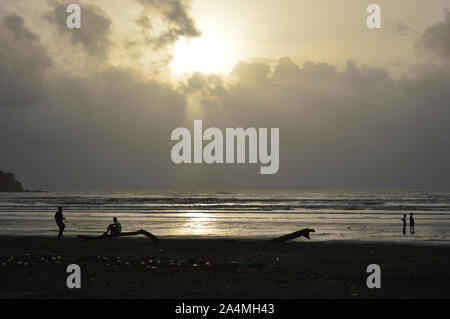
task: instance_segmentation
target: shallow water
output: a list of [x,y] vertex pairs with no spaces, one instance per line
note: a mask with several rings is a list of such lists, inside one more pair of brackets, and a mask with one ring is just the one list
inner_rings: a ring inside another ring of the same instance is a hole
[[[196,236],[226,238],[267,238],[281,235],[307,227],[316,229],[310,240],[359,240],[424,242],[429,241],[450,242],[450,192],[398,191],[313,191],[287,190],[280,191],[256,190],[240,191],[163,191],[141,192],[51,193],[0,193],[0,235],[54,235],[58,232],[53,217],[58,206],[63,206],[66,219],[66,235],[87,234],[99,234],[111,221],[113,216],[117,216],[123,227],[123,231],[132,231],[143,228],[161,237],[192,237]],[[416,220],[416,236],[401,234],[402,223],[400,219],[404,213],[413,212]]]

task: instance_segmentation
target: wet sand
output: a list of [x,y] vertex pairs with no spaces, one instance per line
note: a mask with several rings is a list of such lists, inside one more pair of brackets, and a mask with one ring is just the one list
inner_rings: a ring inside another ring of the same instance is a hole
[[[146,238],[122,238],[86,242],[73,238],[65,238],[61,243],[50,237],[0,237],[0,298],[274,298],[278,299],[319,298],[450,298],[450,246],[392,244],[388,243],[338,242],[316,242],[304,240],[286,243],[275,243],[247,240],[168,239],[154,242]],[[82,289],[67,289],[66,284],[66,266],[73,263],[81,266]],[[366,267],[373,262],[381,266],[381,289],[368,289],[366,285]]]

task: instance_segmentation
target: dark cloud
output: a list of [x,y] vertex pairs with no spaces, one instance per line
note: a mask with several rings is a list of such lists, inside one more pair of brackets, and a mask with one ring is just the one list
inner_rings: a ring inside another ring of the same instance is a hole
[[417,44],[418,50],[424,50],[433,54],[439,57],[447,59],[450,58],[450,10],[444,10],[445,16],[444,21],[440,21],[428,27],[422,35]]
[[384,188],[449,187],[450,169],[448,165],[450,158],[450,109],[447,104],[450,99],[450,71],[439,69],[427,68],[412,76],[394,79],[385,68],[360,66],[355,62],[350,62],[341,70],[327,64],[307,62],[302,66],[295,65],[289,58],[282,58],[272,70],[259,63],[239,63],[233,73],[238,78],[221,93],[214,95],[214,85],[199,73],[186,83],[191,90],[202,93],[202,117],[204,127],[280,127],[280,171],[276,176],[258,176],[257,167],[248,166],[220,168],[203,168],[208,174],[202,175],[202,168],[176,167],[179,172],[188,171],[196,176],[197,184],[206,185],[211,180],[221,180],[226,185],[234,185],[233,178],[245,183],[245,187],[262,187],[268,184],[272,187],[299,188],[357,188],[361,187]]
[[306,62],[302,68],[292,62],[292,60],[288,57],[280,58],[271,78],[276,82],[289,86],[289,85],[302,86],[308,86],[309,89],[318,88],[323,85],[323,81],[326,81],[333,77],[336,71],[335,67],[325,63],[318,63]]
[[109,16],[99,7],[94,5],[79,3],[82,11],[81,20],[81,29],[69,29],[66,24],[66,21],[69,14],[66,11],[67,6],[72,2],[63,1],[65,2],[56,2],[51,4],[52,10],[44,14],[44,18],[52,24],[58,31],[60,35],[70,38],[72,42],[82,46],[91,56],[97,56],[101,58],[107,57],[111,45],[111,41],[109,37],[111,34],[111,26],[112,22]]
[[[60,72],[53,68],[48,53],[40,42],[38,36],[26,28],[22,17],[15,15],[8,15],[0,21],[0,162],[4,168],[18,173],[29,188],[48,189],[145,189],[169,183],[171,166],[169,137],[172,129],[183,124],[185,113],[185,97],[177,92],[169,85],[147,78],[137,70],[106,65],[99,69],[88,69],[80,75],[72,75],[68,72]],[[18,105],[34,107],[14,107]]]
[[[156,48],[163,48],[176,42],[181,37],[191,38],[200,36],[201,32],[197,28],[194,21],[188,14],[189,2],[181,0],[137,0],[146,10],[149,14],[155,14],[156,11],[160,15],[165,25],[163,30],[156,35],[149,38],[147,42]],[[149,20],[141,18],[137,22],[146,32],[150,27]]]
[[13,14],[10,15],[5,17],[3,21],[4,26],[8,28],[13,34],[15,38],[20,39],[22,38],[32,42],[39,39],[39,37],[31,32],[31,31],[24,27],[24,22],[23,18],[17,15]]
[[202,106],[216,107],[217,112],[221,110],[223,105],[223,101],[227,99],[228,93],[224,80],[220,76],[212,74],[208,75],[199,72],[195,72],[192,76],[188,78],[186,83],[181,84],[180,88],[182,92],[188,96],[192,95],[199,96],[200,102]]
[[231,75],[236,77],[241,83],[249,85],[255,85],[259,83],[267,81],[270,73],[270,66],[264,63],[258,62],[247,63],[245,62],[239,62],[232,71]]
[[82,78],[61,75],[50,78],[45,93],[45,104],[24,112],[18,109],[0,110],[0,161],[4,166],[18,173],[29,187],[43,189],[145,189],[165,185],[169,188],[171,163],[170,158],[170,133],[173,128],[182,126],[185,114],[185,98],[176,92],[169,86],[150,80],[146,80],[125,69],[111,67],[106,70],[89,74]]
[[39,36],[30,31],[25,25],[23,18],[15,14],[7,15],[1,14],[0,32],[0,107],[16,106],[21,105],[35,105],[41,103],[43,98],[43,89],[45,82],[45,72],[50,67],[52,62],[46,50],[41,46]]
[[[134,68],[115,67],[109,64],[73,73],[57,70],[38,35],[28,29],[21,16],[2,14],[0,26],[0,162],[4,169],[14,171],[27,187],[43,189],[112,189],[265,187],[304,188],[449,188],[450,163],[450,71],[442,65],[425,65],[400,78],[392,77],[387,68],[361,65],[352,60],[342,67],[322,63],[307,62],[300,66],[286,56],[276,61],[239,62],[227,79],[217,75],[194,74],[177,88],[150,78]],[[277,175],[259,175],[259,165],[174,165],[169,157],[171,148],[170,133],[174,128],[182,126],[191,128],[193,119],[202,119],[204,127],[280,127],[280,169]],[[97,57],[107,55],[109,27],[95,29],[93,34],[70,39]],[[189,29],[189,19],[177,5],[178,1],[140,1],[161,9],[172,28]],[[426,30],[421,40],[433,38],[432,31],[439,23]],[[151,32],[150,20],[142,19],[139,23]],[[107,18],[95,10],[95,19]],[[445,52],[429,45],[433,52]],[[187,100],[197,105],[187,107]]]
[[144,16],[140,16],[137,20],[136,18],[136,24],[142,28],[144,32],[145,32],[152,29],[152,26],[150,20],[147,16],[143,15]]

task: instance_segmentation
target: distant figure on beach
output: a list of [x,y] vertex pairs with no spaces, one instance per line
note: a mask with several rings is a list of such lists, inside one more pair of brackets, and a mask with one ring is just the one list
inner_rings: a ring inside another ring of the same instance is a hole
[[103,234],[105,235],[109,234],[113,235],[121,233],[122,227],[120,223],[118,221],[116,217],[114,217],[113,220],[114,223],[109,225],[107,228],[107,231]]
[[63,222],[64,219],[62,211],[62,207],[59,207],[57,212],[56,212],[54,217],[57,225],[59,228],[58,240],[60,240],[63,236],[63,232],[65,228],[65,224]]
[[403,234],[406,234],[407,216],[405,213],[402,219],[401,219],[403,222]]
[[415,228],[415,222],[413,217],[413,213],[410,213],[410,233],[413,234],[415,233],[414,226]]

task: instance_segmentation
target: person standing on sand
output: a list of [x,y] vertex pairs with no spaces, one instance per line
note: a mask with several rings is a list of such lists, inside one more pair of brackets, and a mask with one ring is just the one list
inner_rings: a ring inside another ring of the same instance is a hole
[[63,222],[64,219],[62,211],[62,207],[59,207],[57,212],[56,212],[54,217],[57,225],[59,228],[58,240],[60,240],[63,236],[63,232],[65,228],[65,224]]
[[403,221],[403,234],[406,234],[407,216],[408,215],[404,214],[403,218],[400,219]]
[[410,213],[410,233],[413,234],[415,233],[414,226],[415,228],[415,221],[413,217],[413,213]]

